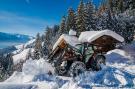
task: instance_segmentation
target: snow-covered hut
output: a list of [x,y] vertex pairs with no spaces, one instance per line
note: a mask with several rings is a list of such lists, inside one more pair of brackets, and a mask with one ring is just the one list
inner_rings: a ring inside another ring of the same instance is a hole
[[118,43],[124,42],[124,38],[118,34],[110,30],[103,30],[101,31],[89,31],[81,32],[80,36],[79,37],[79,42],[84,43],[86,42],[97,46],[99,48],[105,51],[110,51],[108,50],[114,49],[114,48],[117,42]]
[[52,53],[55,54],[55,53],[59,54],[59,52],[61,52],[67,45],[68,44],[74,47],[76,47],[77,44],[86,43],[93,45],[95,45],[97,49],[95,50],[101,52],[106,52],[115,48],[116,43],[119,43],[124,41],[124,38],[118,34],[110,30],[94,31],[89,31],[81,32],[80,36],[79,37],[78,39],[76,36],[76,32],[72,30],[71,31],[70,29],[69,34],[65,34],[61,35],[55,44],[54,44]]
[[76,31],[75,31],[71,29],[70,28],[69,34],[62,34],[54,45],[53,48],[53,50],[57,48],[55,47],[59,47],[58,46],[62,48],[64,48],[66,44],[70,44],[71,46],[75,46],[76,44],[80,44],[80,43],[77,37],[76,36]]
[[62,53],[64,48],[68,47],[67,46],[67,44],[68,44],[74,47],[78,44],[80,44],[80,43],[77,37],[76,36],[76,32],[72,30],[71,31],[70,29],[69,34],[62,34],[54,45],[53,48],[52,52],[51,52],[50,56],[58,55]]
[[62,48],[68,43],[69,44],[72,46],[75,46],[76,44],[80,44],[80,43],[77,37],[72,35],[64,34],[62,35],[61,35],[55,44],[54,43],[53,50],[57,48],[55,47],[59,47],[58,46]]

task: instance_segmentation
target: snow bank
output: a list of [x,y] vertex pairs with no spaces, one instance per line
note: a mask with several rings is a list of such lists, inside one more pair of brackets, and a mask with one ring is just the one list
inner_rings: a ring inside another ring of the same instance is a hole
[[131,61],[129,60],[133,58],[126,52],[126,51],[118,49],[113,49],[115,50],[112,50],[106,53],[108,54],[105,55],[106,57],[107,62],[116,63],[123,63],[129,61]]
[[79,37],[79,41],[82,42],[91,42],[95,40],[100,37],[105,35],[110,36],[121,42],[125,41],[124,40],[124,38],[116,33],[110,30],[104,30],[100,31],[89,31],[81,32],[80,36]]
[[69,82],[68,82],[61,87],[60,89],[84,89],[82,88],[79,86],[78,85],[78,84],[72,81],[71,81]]
[[[54,73],[54,68],[48,63],[43,59],[37,60],[33,60],[29,59],[31,60],[27,60],[26,63],[24,63],[23,67],[22,72],[14,72],[12,76],[4,82],[0,84],[0,89],[12,89],[10,88],[15,89],[57,89],[61,87],[68,81],[70,80],[64,80],[58,77],[53,75]],[[47,73],[50,72],[50,70],[52,74]]]
[[[53,75],[54,73],[54,68],[48,63],[44,61],[46,60],[42,59],[38,60],[34,60],[30,59],[31,60],[27,60],[26,63],[24,63],[22,70],[22,72],[14,72],[12,76],[4,82],[10,82],[14,83],[12,82],[17,83],[15,82],[20,83],[25,83],[38,80],[39,78],[39,81],[41,77],[44,78],[50,77],[48,75],[45,76],[45,74],[48,74],[50,71]],[[43,75],[44,77],[42,77]],[[41,80],[43,80],[42,78]]]
[[[23,66],[22,72],[16,72],[8,79],[4,82],[0,84],[0,89],[11,89],[8,87],[11,87],[13,89],[23,89],[21,88],[28,89],[91,89],[96,88],[94,89],[101,88],[109,89],[112,88],[134,88],[135,86],[135,75],[133,71],[134,69],[135,71],[135,65],[132,65],[132,66],[125,63],[107,63],[107,65],[106,66],[102,66],[103,69],[102,70],[97,72],[95,71],[87,71],[83,74],[80,75],[75,78],[58,76],[52,75],[49,75],[48,72],[51,71],[53,75],[54,74],[54,68],[48,63],[43,59],[37,60],[33,60],[29,59],[31,60],[27,60],[25,64]],[[125,53],[120,50],[116,52],[120,52],[121,55],[125,55]]]
[[49,72],[53,73],[54,75],[54,68],[50,65],[52,64],[47,63],[44,59],[36,60],[30,60],[32,59],[28,60],[27,59],[26,63],[24,63],[22,71],[23,71],[23,73],[27,74],[25,75],[31,74],[32,75],[41,74],[45,74]]
[[27,56],[30,49],[29,47],[28,49],[26,49],[21,52],[20,53],[13,56],[13,60],[14,64],[20,63],[21,61],[25,61]]
[[53,49],[54,50],[59,44],[62,40],[64,40],[69,44],[72,46],[76,46],[76,45],[81,43],[79,42],[77,37],[76,36],[66,35],[68,34],[65,34],[61,35],[57,42],[54,44]]
[[104,86],[109,87],[118,87],[116,88],[123,87],[129,87],[127,88],[134,87],[135,85],[135,75],[133,75],[129,73],[122,70],[118,69],[114,67],[112,67],[106,66],[108,67],[104,67],[101,71],[95,72],[86,72],[83,74],[75,78],[75,81],[77,81],[79,86],[81,86],[85,89],[89,87],[89,89],[92,87],[90,86],[95,86],[104,87],[102,86],[106,87]]

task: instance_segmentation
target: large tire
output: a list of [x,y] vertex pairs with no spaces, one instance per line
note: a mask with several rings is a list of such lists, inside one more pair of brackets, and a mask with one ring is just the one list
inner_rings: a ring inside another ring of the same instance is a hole
[[67,70],[63,67],[59,66],[55,68],[55,72],[57,75],[64,76],[67,72]]
[[69,72],[69,74],[71,77],[75,77],[80,74],[85,72],[86,68],[86,66],[83,62],[77,61],[75,62],[71,65]]
[[101,64],[104,64],[105,66],[105,56],[101,55],[97,55],[95,59],[95,70],[97,70],[97,71],[102,69],[101,66]]

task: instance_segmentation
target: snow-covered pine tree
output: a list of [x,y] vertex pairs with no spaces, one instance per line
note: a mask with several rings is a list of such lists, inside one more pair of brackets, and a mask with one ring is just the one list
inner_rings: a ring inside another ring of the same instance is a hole
[[112,28],[112,18],[110,14],[110,10],[107,10],[99,16],[98,19],[97,23],[98,29],[102,30],[109,29],[111,30]]
[[36,37],[35,45],[34,50],[34,55],[35,59],[40,59],[42,46],[42,43],[39,32]]
[[32,49],[29,49],[28,54],[26,56],[26,60],[29,60],[31,57],[32,59],[31,50]]
[[12,54],[10,53],[2,55],[0,57],[0,67],[1,65],[0,70],[0,81],[6,80],[13,72],[13,61]]
[[68,13],[66,24],[66,28],[69,33],[70,28],[71,29],[72,29],[76,31],[77,30],[76,21],[76,15],[73,9],[71,8],[69,8]]
[[8,67],[7,68],[7,74],[10,75],[13,73],[13,66],[14,62],[13,64],[13,58],[11,53],[9,53],[8,55],[7,53],[6,60],[7,63],[6,63]]
[[133,39],[135,28],[135,24],[134,24],[130,22],[124,22],[126,23],[125,32],[124,30],[125,35],[124,36],[126,43],[131,43],[132,42],[134,38]]
[[44,34],[44,39],[43,43],[42,52],[43,57],[44,57],[49,54],[52,50],[52,48],[54,44],[58,38],[62,33],[61,34],[57,31],[59,31],[59,26],[58,25],[54,25],[54,27],[50,28],[51,27],[47,27]]
[[86,13],[85,10],[85,6],[83,0],[81,0],[79,6],[78,5],[77,16],[77,22],[76,20],[77,26],[77,31],[78,33],[76,34],[80,34],[80,32],[85,31],[86,31],[85,24],[85,17]]
[[44,57],[48,55],[49,53],[49,51],[47,47],[47,45],[44,41],[42,49],[41,53],[43,58]]
[[86,11],[85,18],[85,26],[87,31],[93,30],[97,30],[96,25],[96,19],[94,15],[95,14],[94,11],[95,13],[94,7],[91,1],[90,1],[87,3],[86,4],[85,13]]
[[131,0],[131,9],[135,9],[135,0]]
[[123,14],[124,8],[123,4],[124,6],[123,2],[124,4],[123,0],[119,0],[118,6],[118,10],[119,10],[121,14],[122,12]]
[[109,0],[108,2],[108,6],[110,9],[112,13],[113,11],[113,6],[114,8],[113,0]]
[[68,33],[68,31],[66,31],[66,17],[64,16],[63,15],[62,20],[60,25],[59,34]]

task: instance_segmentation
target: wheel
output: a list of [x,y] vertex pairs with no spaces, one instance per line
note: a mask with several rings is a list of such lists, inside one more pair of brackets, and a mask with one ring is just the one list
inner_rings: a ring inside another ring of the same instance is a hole
[[72,77],[74,77],[82,73],[86,70],[86,65],[82,62],[77,61],[73,63],[72,64],[69,71],[69,75]]
[[61,76],[65,75],[67,71],[63,66],[59,66],[55,68],[55,73]]
[[101,66],[101,64],[104,64],[105,66],[105,56],[101,55],[97,55],[95,59],[95,70],[97,70],[97,71],[102,69]]

